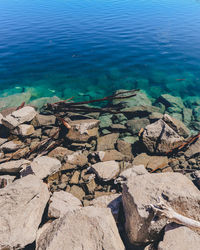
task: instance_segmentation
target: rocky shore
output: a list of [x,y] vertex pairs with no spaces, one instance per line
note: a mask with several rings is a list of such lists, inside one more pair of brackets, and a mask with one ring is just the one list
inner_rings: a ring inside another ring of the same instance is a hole
[[[106,113],[99,110],[91,112],[80,111],[54,112],[48,109],[48,105],[42,106],[47,102],[60,102],[55,98],[44,102],[40,105],[22,105],[17,108],[1,100],[0,131],[0,249],[75,250],[81,249],[88,250],[102,249],[107,250],[134,249],[157,250],[195,250],[199,248],[200,242],[200,146],[200,102],[194,98],[189,98],[183,102],[182,98],[164,94],[152,102],[143,91],[138,91],[136,95],[128,98],[120,99],[113,99],[109,105],[114,108],[120,106],[120,111]],[[120,95],[126,97],[126,93],[120,90]]]

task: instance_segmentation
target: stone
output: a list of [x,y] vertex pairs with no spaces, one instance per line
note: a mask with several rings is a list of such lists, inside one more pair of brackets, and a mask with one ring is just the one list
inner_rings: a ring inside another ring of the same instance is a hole
[[[176,97],[169,94],[164,94],[160,96],[157,101],[163,103],[169,111],[171,111],[170,113],[181,113],[184,107],[184,105],[182,99],[180,97]],[[170,110],[169,109],[170,107]]]
[[53,103],[61,101],[61,99],[59,97],[55,96],[51,97],[46,97],[38,98],[30,102],[30,106],[31,105],[38,108],[39,109],[40,109],[45,105],[48,103]]
[[122,153],[122,154],[126,156],[131,160],[133,157],[132,151],[132,147],[131,143],[129,143],[123,140],[117,140],[116,147],[118,151]]
[[128,130],[134,135],[137,135],[139,133],[140,129],[145,127],[150,124],[149,120],[145,118],[140,118],[142,119],[134,118],[136,119],[129,120],[126,125],[127,125]]
[[33,126],[35,127],[48,126],[55,125],[56,121],[56,117],[53,115],[45,115],[37,114],[33,120],[32,121]]
[[124,183],[122,195],[124,209],[126,220],[126,232],[131,243],[140,243],[149,242],[157,239],[160,232],[167,222],[167,218],[160,218],[151,222],[154,216],[152,212],[146,208],[151,204],[155,204],[159,203],[161,197],[164,197],[169,206],[173,208],[178,213],[198,221],[200,220],[199,208],[200,196],[199,190],[195,186],[187,177],[179,173],[175,173],[167,172],[169,173],[148,174],[140,175],[130,178]]
[[151,123],[152,123],[158,120],[163,118],[163,114],[158,112],[153,112],[149,115],[149,119]]
[[41,179],[43,179],[50,175],[51,175],[56,172],[60,170],[61,166],[61,165],[60,161],[54,158],[53,158],[46,156],[43,156],[35,158],[31,164],[31,168],[34,174],[40,178]]
[[186,108],[184,108],[183,111],[183,121],[186,126],[188,126],[192,120],[192,109]]
[[18,173],[24,168],[29,165],[30,165],[30,161],[23,159],[19,160],[17,160],[13,161],[13,160],[3,163],[0,164],[0,173],[10,173],[14,174]]
[[22,124],[18,126],[18,128],[17,126],[13,132],[13,134],[24,136],[28,136],[34,133],[34,131],[35,131],[33,126],[31,125],[26,124]]
[[109,181],[115,178],[119,173],[119,164],[115,161],[108,161],[106,162],[100,162],[92,165],[91,169],[95,172],[98,177],[99,178],[104,181]]
[[164,114],[163,119],[166,124],[170,127],[179,135],[185,137],[183,138],[188,138],[186,137],[190,136],[190,131],[181,121],[174,118],[173,118],[167,114]]
[[133,144],[139,140],[138,136],[126,136],[119,138],[125,142],[132,144]]
[[169,152],[169,151],[183,143],[183,138],[181,137],[171,128],[161,119],[160,120],[145,127],[144,131],[142,134],[142,141],[148,150],[152,153],[160,153],[160,154]]
[[187,158],[191,158],[198,154],[200,154],[200,138],[198,138],[194,143],[190,145],[188,149],[184,152],[184,154]]
[[134,107],[126,108],[122,109],[121,112],[127,116],[125,117],[128,117],[130,119],[137,117],[141,118],[143,117],[147,117],[154,112],[160,112],[160,108],[155,106],[132,106]]
[[26,122],[30,122],[36,115],[36,112],[34,108],[29,106],[25,106],[27,107],[24,107],[11,113],[11,114],[6,116],[6,117],[2,119],[2,124],[10,129],[13,129],[21,124]]
[[67,163],[73,165],[82,167],[88,163],[87,153],[82,151],[76,151],[78,152],[73,152],[73,154],[68,155],[67,159]]
[[93,159],[91,158],[95,159],[93,160],[94,162],[99,161],[103,161],[101,162],[114,160],[117,161],[122,161],[124,159],[124,155],[118,151],[116,150],[108,150],[106,151],[98,151],[90,154],[90,158]]
[[6,138],[0,138],[0,146],[4,144],[4,143],[8,141],[8,139]]
[[9,141],[0,146],[0,149],[5,153],[9,153],[17,150],[21,148],[23,144],[21,141],[13,140],[14,141]]
[[79,171],[75,171],[73,174],[72,178],[71,176],[70,184],[78,184],[79,183],[79,179],[80,173]]
[[48,155],[50,157],[57,158],[59,161],[64,162],[62,161],[67,161],[67,159],[68,155],[72,155],[74,152],[66,148],[62,147],[57,147],[51,151]]
[[158,250],[189,250],[195,250],[199,249],[200,243],[200,235],[196,233],[187,227],[174,224],[170,224],[165,227],[165,232],[163,240],[158,244]]
[[193,109],[193,114],[196,121],[200,122],[200,106],[198,106]]
[[64,216],[54,221],[40,234],[36,241],[36,250],[53,250],[57,249],[61,250],[65,250],[66,246],[72,250],[84,249],[87,250],[91,249],[94,250],[104,249],[105,250],[126,250],[119,235],[115,222],[111,213],[108,208],[91,207],[85,207],[76,210],[67,212]]
[[67,192],[63,191],[57,191],[59,192],[54,192],[50,199],[50,203],[48,211],[48,217],[53,218],[58,218],[64,216],[64,214],[68,212],[68,211],[72,211],[81,207],[82,205],[82,204],[79,199],[78,199],[71,194]]
[[49,198],[49,194],[48,189],[46,184],[45,184],[35,176],[31,175],[15,181],[11,184],[4,188],[0,190],[0,212],[1,216],[0,225],[0,235],[1,233],[0,242],[0,249],[20,249],[31,243],[35,241],[36,237],[36,233],[41,222],[43,213]]
[[122,198],[121,194],[114,194],[110,195],[104,195],[100,197],[96,198],[91,201],[90,202],[90,206],[100,207],[105,208],[110,208],[113,215],[116,220],[117,220],[119,213],[120,206],[122,202]]
[[15,180],[16,176],[8,175],[4,175],[0,176],[0,188],[3,188],[10,184]]
[[99,120],[91,119],[88,119],[84,120],[76,120],[71,122],[70,124],[71,128],[67,134],[66,137],[72,141],[77,142],[86,142],[90,139],[94,137],[97,137],[98,135]]
[[115,148],[115,144],[119,136],[119,134],[117,133],[111,133],[113,134],[109,134],[98,138],[97,147],[97,151],[102,151],[111,150]]
[[73,195],[80,200],[82,200],[85,195],[85,193],[82,188],[76,185],[73,185],[70,190],[69,192]]
[[108,114],[103,114],[105,115],[101,115],[99,118],[100,122],[99,127],[102,128],[106,128],[111,126],[112,124],[112,115]]

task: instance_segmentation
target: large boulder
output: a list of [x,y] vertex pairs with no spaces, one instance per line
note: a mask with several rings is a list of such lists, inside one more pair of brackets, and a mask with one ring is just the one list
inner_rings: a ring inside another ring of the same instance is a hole
[[36,242],[36,250],[53,250],[57,249],[62,250],[66,250],[66,248],[72,250],[90,250],[88,249],[97,250],[103,249],[106,250],[124,250],[125,248],[120,238],[113,216],[108,208],[88,207],[78,209],[67,213],[62,217],[54,221],[41,233],[39,235]]
[[46,156],[43,156],[35,158],[31,164],[31,168],[34,174],[40,178],[41,179],[43,179],[52,174],[56,172],[61,168],[61,164],[59,160]]
[[168,204],[170,206],[178,213],[190,218],[200,221],[200,215],[199,211],[200,207],[200,192],[190,180],[184,175],[177,173],[162,173],[158,174],[149,174],[139,175],[128,179],[123,186],[123,190],[122,197],[126,220],[126,231],[131,243],[140,243],[149,242],[156,239],[162,229],[167,224],[167,219],[162,218],[158,220],[153,220],[154,214],[148,209],[150,204],[155,204],[159,203],[161,197],[164,197]]
[[171,224],[170,224],[166,226],[165,231],[164,237],[162,241],[160,242],[158,246],[158,250],[195,250],[199,249],[200,245],[200,235],[199,235],[190,229],[184,226],[176,225],[176,227]]
[[69,211],[72,211],[76,209],[81,207],[82,205],[81,201],[75,197],[71,194],[67,192],[63,191],[57,191],[59,192],[54,192],[51,198],[50,199],[50,203],[48,211],[48,216],[51,218],[58,218],[62,216]]
[[4,118],[2,120],[2,124],[10,129],[13,129],[23,123],[31,121],[36,115],[36,112],[34,108],[29,106],[27,106],[15,111],[8,115]]
[[183,138],[181,137],[170,127],[161,119],[156,122],[146,126],[142,134],[142,140],[147,149],[152,153],[159,153],[161,154],[169,152],[169,151],[183,143]]
[[0,249],[20,249],[34,241],[36,237],[36,233],[41,222],[42,216],[47,202],[49,198],[49,194],[48,189],[46,184],[45,184],[35,176],[31,175],[23,178],[16,181],[4,188],[0,190],[0,236]]

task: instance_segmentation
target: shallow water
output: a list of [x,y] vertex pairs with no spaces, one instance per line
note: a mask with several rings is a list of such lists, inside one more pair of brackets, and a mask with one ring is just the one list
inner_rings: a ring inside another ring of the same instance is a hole
[[106,95],[116,89],[123,88],[127,89],[138,88],[144,89],[151,97],[156,98],[162,93],[170,93],[176,96],[186,97],[187,96],[200,95],[200,1],[196,0],[109,0],[53,0],[49,1],[39,0],[0,0],[0,82],[1,96],[9,95],[17,92],[30,91],[33,98],[56,95],[63,98],[78,96],[94,98]]

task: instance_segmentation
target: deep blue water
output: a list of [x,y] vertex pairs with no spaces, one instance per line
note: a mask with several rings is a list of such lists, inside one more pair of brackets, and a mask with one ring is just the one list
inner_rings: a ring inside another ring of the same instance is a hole
[[156,97],[163,93],[169,93],[183,97],[193,95],[200,95],[200,0],[194,0],[56,0],[0,0],[0,85],[1,95],[11,94],[15,92],[32,91],[34,97],[55,95],[65,98],[75,95],[88,95],[94,98],[108,94],[115,89],[124,88],[128,89],[135,88],[143,88],[151,96]]

